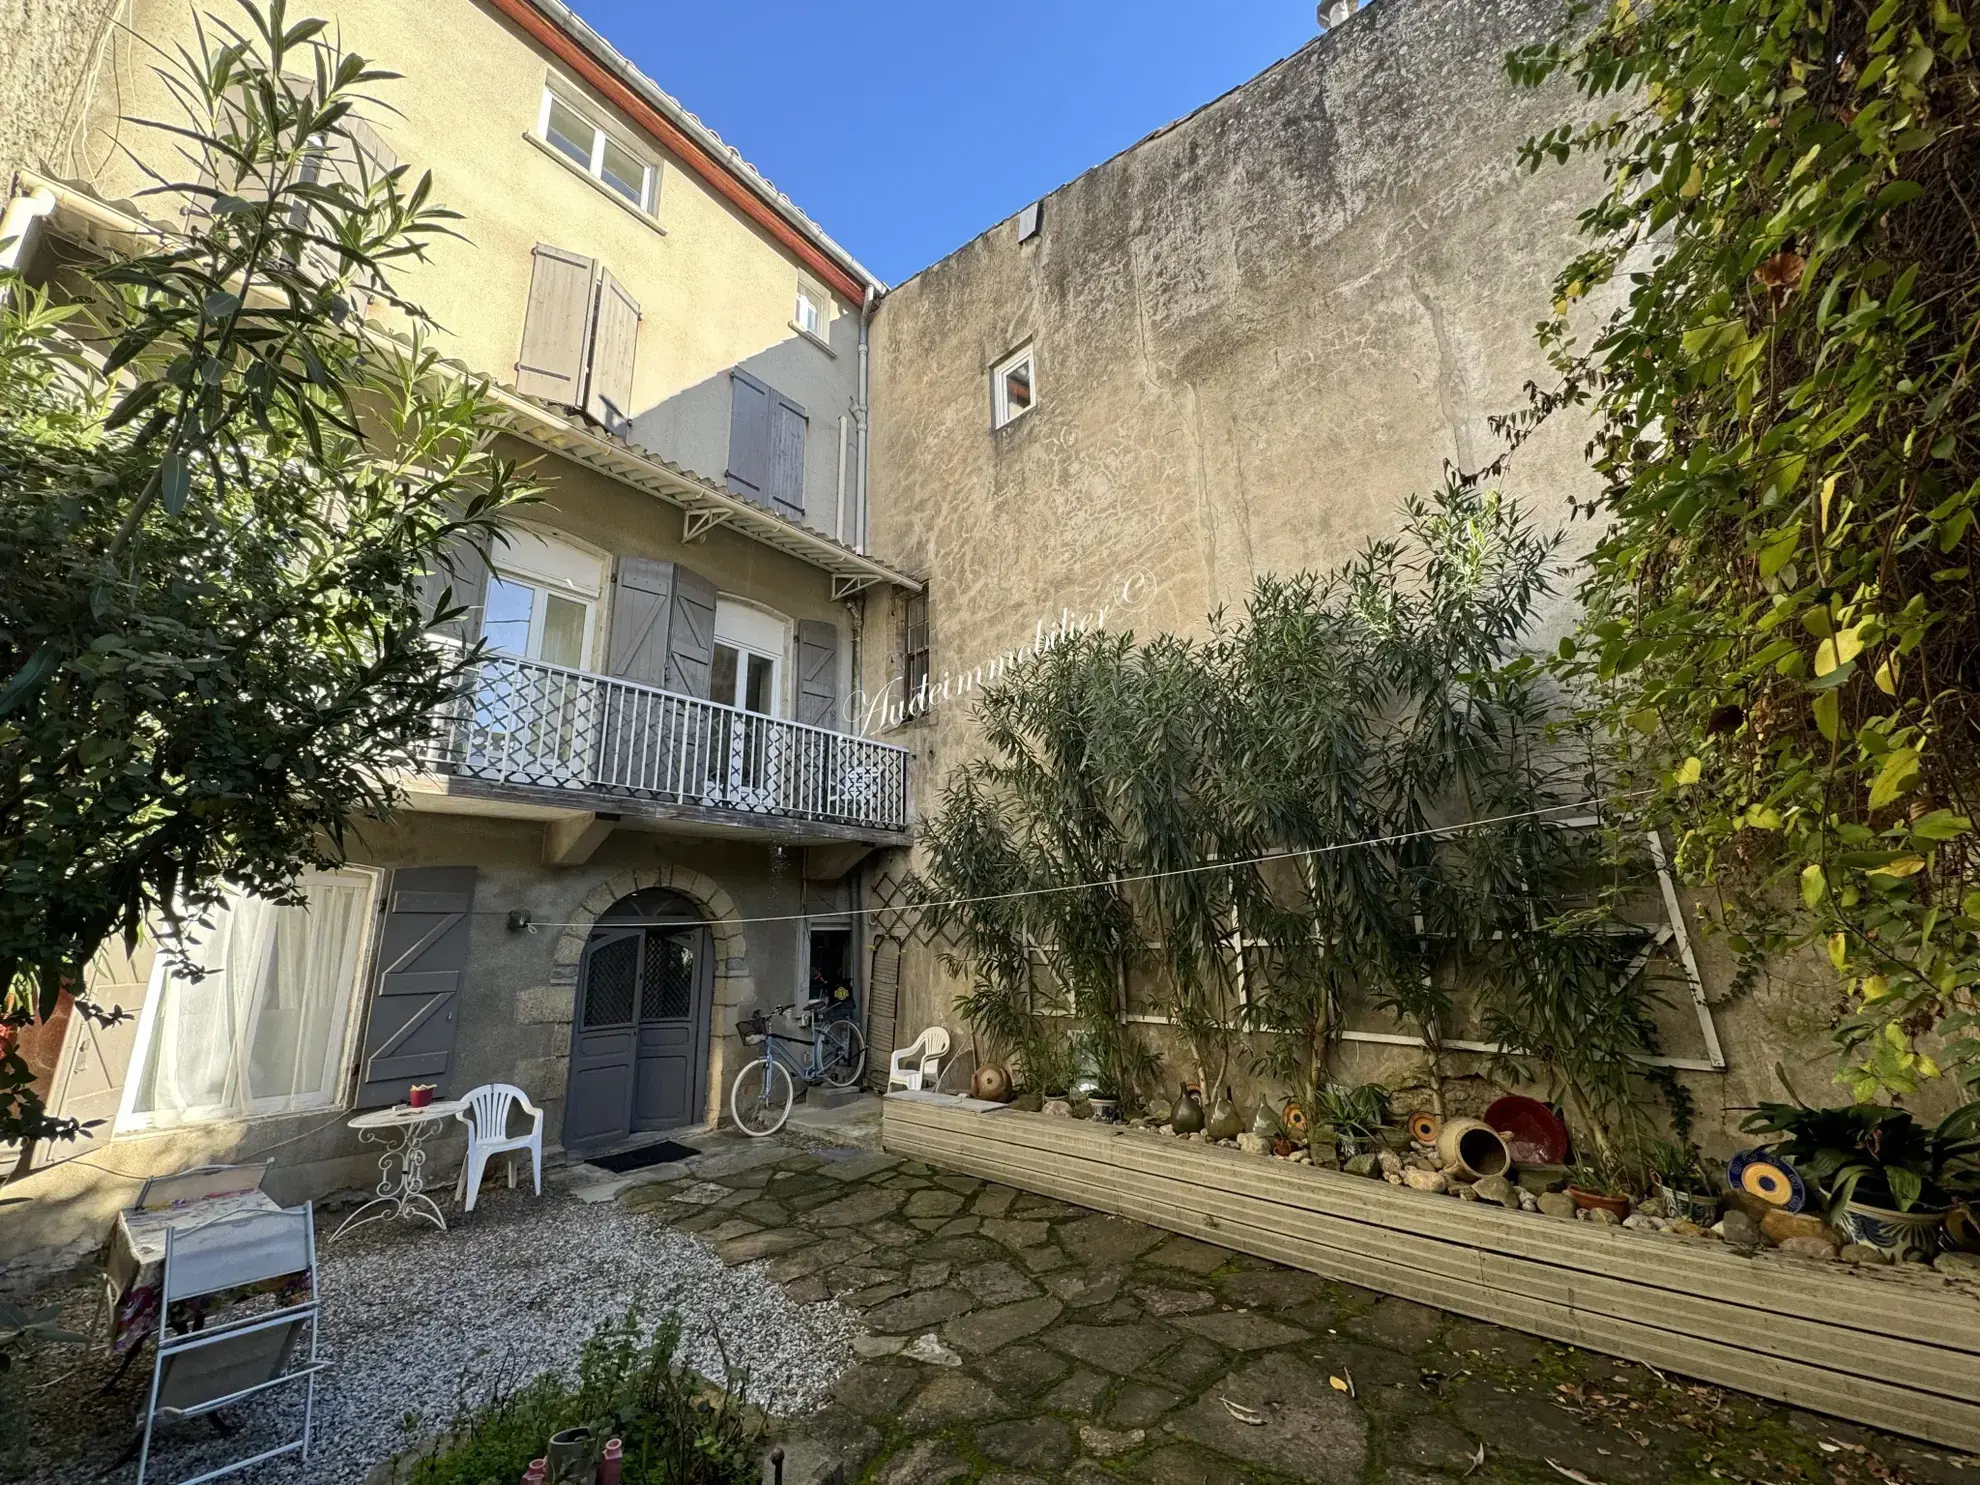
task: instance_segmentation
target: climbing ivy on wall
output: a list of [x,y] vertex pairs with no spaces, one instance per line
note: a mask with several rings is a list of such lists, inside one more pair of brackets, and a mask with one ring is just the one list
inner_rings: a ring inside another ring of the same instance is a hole
[[1734,947],[1752,960],[1819,945],[1837,976],[1833,1024],[1853,1093],[1904,1095],[1945,1070],[1980,1078],[1980,872],[1971,825],[1980,743],[1980,617],[1973,571],[1980,483],[1980,404],[1973,385],[1980,316],[1980,87],[1967,5],[1950,0],[1624,0],[1598,19],[1581,12],[1561,38],[1507,58],[1517,84],[1566,77],[1585,99],[1579,118],[1527,144],[1530,167],[1590,154],[1604,160],[1607,188],[1580,218],[1588,247],[1563,269],[1540,338],[1561,381],[1510,424],[1517,435],[1569,405],[1593,411],[1592,459],[1605,484],[1585,513],[1606,523],[1582,591],[1587,617],[1560,662],[1624,752],[1624,789],[1647,788],[1650,814],[1678,829],[1680,864],[1693,882],[1717,886]]

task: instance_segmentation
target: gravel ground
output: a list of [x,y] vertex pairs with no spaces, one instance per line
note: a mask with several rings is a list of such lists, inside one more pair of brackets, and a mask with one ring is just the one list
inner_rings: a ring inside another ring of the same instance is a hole
[[[284,1458],[234,1477],[251,1485],[271,1481],[356,1485],[370,1466],[445,1423],[458,1407],[550,1369],[569,1369],[588,1335],[638,1301],[648,1325],[669,1311],[682,1317],[684,1359],[712,1381],[729,1380],[723,1353],[746,1378],[749,1399],[784,1417],[806,1413],[824,1400],[863,1327],[836,1303],[797,1305],[755,1265],[727,1270],[698,1239],[607,1204],[587,1205],[548,1190],[540,1200],[499,1187],[484,1190],[475,1212],[442,1235],[423,1223],[375,1222],[334,1243],[324,1241],[339,1214],[325,1214],[319,1226],[324,1352],[334,1364],[319,1377],[313,1447],[306,1467]],[[46,1352],[22,1380],[30,1389],[25,1440],[17,1418],[0,1422],[0,1481],[55,1485],[135,1477],[134,1457],[118,1469],[149,1383],[149,1352],[106,1394],[115,1363],[94,1349]],[[260,1400],[228,1412],[240,1432],[222,1439],[205,1419],[165,1427],[147,1478],[176,1481],[269,1445],[301,1415],[299,1389],[294,1400]],[[94,1333],[97,1289],[88,1283],[60,1294],[68,1323]],[[81,1357],[52,1387],[58,1369]]]

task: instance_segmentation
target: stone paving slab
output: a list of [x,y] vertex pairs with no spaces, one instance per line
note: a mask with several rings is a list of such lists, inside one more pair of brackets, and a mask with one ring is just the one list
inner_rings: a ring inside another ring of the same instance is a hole
[[1468,1319],[909,1160],[862,1151],[794,1152],[767,1140],[761,1158],[724,1159],[620,1191],[619,1204],[651,1220],[694,1230],[730,1264],[756,1263],[800,1303],[834,1298],[860,1311],[868,1328],[823,1413],[787,1423],[793,1485],[807,1485],[842,1464],[848,1485],[1475,1485],[1708,1485],[1980,1485],[1980,1462]]

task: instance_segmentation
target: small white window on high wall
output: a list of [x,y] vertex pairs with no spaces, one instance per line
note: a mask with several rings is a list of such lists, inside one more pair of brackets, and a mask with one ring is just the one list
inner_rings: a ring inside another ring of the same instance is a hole
[[993,428],[1002,428],[1032,408],[1037,398],[1035,350],[1028,345],[999,362],[992,371]]
[[630,204],[649,214],[654,212],[658,170],[632,148],[594,123],[587,113],[546,87],[542,99],[537,132],[543,141]]
[[605,576],[604,560],[570,543],[525,529],[509,527],[502,542],[496,544],[484,602],[482,634],[492,649],[517,657],[578,670],[589,669]]
[[376,878],[365,871],[312,872],[301,881],[304,905],[279,905],[247,895],[233,895],[184,934],[188,966],[161,949],[152,987],[140,1012],[129,1077],[116,1121],[117,1130],[139,1130],[333,1107],[339,1103],[352,1050],[354,1015],[374,910]]
[[813,284],[801,280],[797,290],[795,320],[797,327],[806,334],[822,339],[826,336],[830,319],[829,301],[823,291]]

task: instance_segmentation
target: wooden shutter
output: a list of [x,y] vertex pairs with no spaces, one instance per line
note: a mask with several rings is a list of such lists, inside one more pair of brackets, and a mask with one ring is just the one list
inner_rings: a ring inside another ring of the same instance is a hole
[[717,590],[712,581],[676,563],[667,655],[666,690],[706,700],[710,695]]
[[794,521],[802,521],[804,510],[804,465],[808,423],[804,409],[780,394],[771,392],[769,412],[769,494],[771,507]]
[[585,413],[612,433],[623,437],[629,429],[632,415],[633,376],[640,307],[608,271],[600,269],[584,405]]
[[472,542],[458,539],[450,543],[442,563],[422,577],[422,607],[429,619],[438,609],[443,595],[452,590],[446,606],[465,611],[460,616],[437,627],[436,633],[470,644],[479,637],[489,574],[488,563]]
[[583,406],[583,380],[592,306],[595,260],[539,243],[534,249],[532,274],[516,378],[517,392],[573,408]]
[[767,503],[770,459],[770,409],[775,396],[767,386],[739,368],[731,371],[732,389],[732,411],[730,449],[728,463],[728,486],[731,492],[758,503]]
[[899,940],[887,936],[874,946],[868,990],[868,1021],[866,1035],[868,1058],[866,1078],[869,1086],[883,1094],[887,1091],[891,1057],[895,1048],[901,956],[902,950]]
[[117,1024],[103,1027],[72,1010],[48,1102],[50,1113],[97,1126],[83,1131],[76,1142],[45,1142],[37,1152],[37,1165],[86,1149],[101,1149],[110,1143],[125,1084],[135,1070],[130,1068],[141,1013],[147,999],[156,946],[151,942],[140,947],[135,956],[125,957],[120,941],[105,944],[91,970],[83,998],[105,1011],[120,1009],[126,1014]]
[[838,629],[826,621],[802,620],[797,627],[798,678],[797,722],[836,729],[838,716]]
[[355,1107],[370,1108],[404,1102],[412,1082],[432,1082],[446,1095],[468,962],[476,872],[474,865],[401,869],[394,873],[379,938],[377,979],[368,1015]]
[[614,577],[607,673],[640,684],[663,688],[666,684],[668,644],[674,589],[674,564],[636,556],[622,556],[617,560]]

